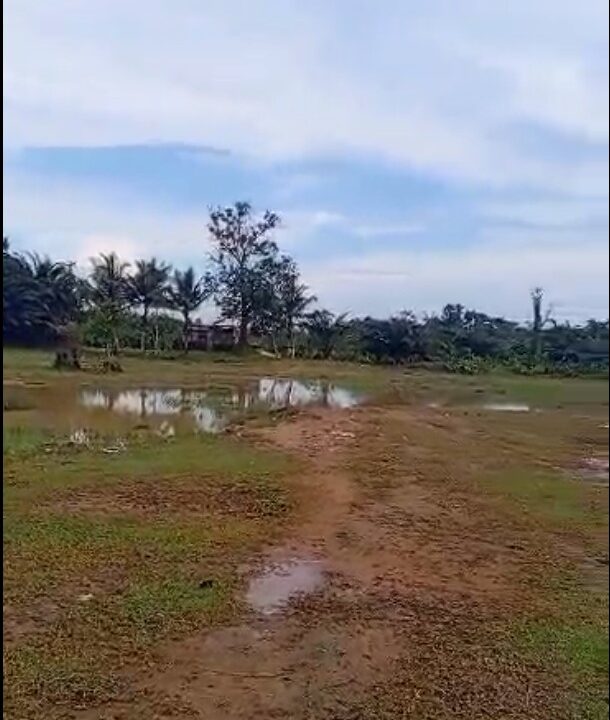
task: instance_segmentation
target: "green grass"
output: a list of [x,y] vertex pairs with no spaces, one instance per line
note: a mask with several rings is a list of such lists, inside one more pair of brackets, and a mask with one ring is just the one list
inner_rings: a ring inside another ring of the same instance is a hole
[[[9,644],[5,654],[5,702],[9,717],[62,717],[62,708],[88,707],[113,698],[123,687],[117,672],[126,662],[145,663],[148,648],[169,633],[185,633],[189,627],[210,625],[231,618],[236,611],[237,566],[265,542],[274,538],[291,506],[285,476],[299,464],[282,453],[257,448],[234,436],[180,435],[167,441],[150,434],[126,436],[124,448],[117,454],[104,453],[105,446],[116,444],[116,437],[96,436],[89,447],[71,445],[63,438],[24,424],[4,427],[4,601],[11,610],[11,623],[39,626]],[[81,604],[78,597],[91,591],[91,600]],[[213,581],[210,587],[199,587],[205,578]],[[41,606],[54,608],[50,617]],[[120,504],[123,497],[129,498],[130,506]]]
[[209,518],[204,518],[190,525],[167,521],[150,523],[136,522],[123,517],[103,517],[96,519],[63,515],[52,515],[40,518],[22,517],[6,519],[3,537],[5,544],[18,546],[20,552],[26,552],[32,549],[49,557],[56,552],[62,555],[74,550],[93,554],[105,551],[117,557],[124,550],[130,550],[144,557],[153,553],[158,560],[167,559],[171,560],[204,554],[210,544],[229,543],[237,537],[246,536],[247,520],[233,520],[213,521]]
[[531,468],[523,468],[517,467],[483,476],[478,480],[482,488],[508,500],[518,512],[535,520],[541,520],[560,527],[593,527],[602,525],[605,521],[598,509],[588,501],[589,488],[581,481],[569,479],[558,472],[552,472]]
[[3,454],[8,456],[15,455],[22,456],[32,454],[39,450],[46,444],[50,442],[52,438],[50,434],[38,428],[23,426],[3,426]]
[[[42,431],[25,427],[4,428],[5,469],[28,481],[5,487],[5,503],[17,499],[28,501],[57,489],[66,489],[89,485],[110,485],[127,481],[155,477],[160,479],[192,475],[200,477],[212,477],[234,481],[258,482],[271,477],[280,477],[295,467],[295,460],[281,453],[259,450],[231,437],[207,435],[180,436],[166,441],[149,435],[143,439],[134,436],[126,439],[126,449],[114,455],[103,452],[105,445],[115,445],[116,438],[99,438],[93,448],[66,448],[44,454],[36,453],[51,438]],[[37,456],[29,458],[23,456],[33,454]]]
[[192,524],[164,521],[138,523],[121,518],[94,519],[64,516],[55,516],[39,520],[27,518],[5,520],[4,540],[5,560],[5,596],[18,605],[27,604],[32,597],[42,592],[49,597],[63,594],[63,588],[77,586],[83,575],[103,586],[111,569],[110,585],[118,578],[126,578],[131,582],[144,578],[156,578],[183,568],[186,573],[194,566],[216,568],[224,554],[228,557],[260,541],[269,532],[255,519],[238,518],[221,520],[207,518]]
[[232,602],[232,586],[224,580],[215,578],[211,587],[200,588],[196,580],[179,578],[153,582],[135,584],[121,599],[121,606],[128,622],[135,627],[138,634],[148,639],[155,639],[173,629],[201,621],[210,622],[216,621],[227,615],[227,608]]
[[95,705],[113,698],[118,693],[122,684],[118,675],[100,668],[100,650],[93,644],[87,649],[77,655],[64,652],[63,645],[58,653],[43,649],[34,645],[26,645],[6,653],[4,664],[4,680],[5,684],[4,703],[5,718],[38,717],[49,717],[49,715],[40,715],[40,709],[55,706],[57,712],[53,712],[53,717],[61,716],[61,707],[71,706],[74,708]]
[[491,377],[489,384],[491,391],[504,393],[513,399],[529,403],[534,406],[543,408],[560,406],[573,407],[597,406],[597,408],[608,407],[608,380],[585,378],[522,377],[518,376],[505,375],[500,377]]
[[550,672],[566,671],[573,683],[574,713],[581,720],[602,720],[608,717],[607,695],[609,639],[607,625],[596,624],[588,622],[568,623],[547,619],[543,620],[527,620],[515,628],[514,637],[516,645],[526,656],[530,656],[538,663],[547,667]]
[[[27,631],[9,644],[5,662],[8,717],[52,717],[124,695],[118,671],[130,662],[139,669],[147,667],[159,639],[184,635],[189,629],[237,619],[238,566],[269,542],[277,541],[293,506],[289,478],[300,472],[307,462],[253,445],[234,435],[180,435],[165,441],[148,432],[125,434],[125,449],[108,455],[103,448],[116,443],[117,428],[96,438],[90,447],[70,447],[61,436],[34,427],[36,410],[7,412],[4,433],[4,537],[5,603]],[[245,379],[269,375],[327,380],[359,390],[380,404],[445,399],[456,407],[446,425],[460,424],[457,436],[429,423],[430,413],[423,409],[425,422],[419,423],[407,412],[404,426],[372,411],[370,425],[348,463],[361,493],[371,492],[379,501],[413,474],[430,488],[443,487],[442,493],[481,491],[471,499],[495,515],[500,533],[507,517],[527,518],[537,537],[555,541],[557,529],[579,530],[566,536],[592,542],[605,521],[591,494],[599,491],[547,468],[577,459],[601,433],[591,416],[607,414],[607,383],[594,380],[517,377],[493,373],[473,378],[398,368],[360,367],[354,364],[195,353],[187,359],[125,357],[121,376],[103,376],[103,383],[231,388]],[[550,668],[561,667],[582,687],[579,718],[601,719],[599,685],[606,674],[608,637],[600,609],[608,599],[574,584],[552,587],[545,579],[526,587],[554,611],[532,613],[512,632],[515,645]],[[75,383],[99,381],[91,373],[58,373],[51,369],[52,353],[7,349],[4,354],[5,378],[48,383],[59,394],[74,391]],[[547,412],[522,416],[476,413],[466,406],[493,399],[526,402]],[[79,603],[79,595],[92,592],[91,601]]]
[[24,372],[28,373],[35,372],[43,372],[51,369],[53,361],[53,353],[46,350],[42,350],[8,347],[3,348],[3,369],[5,373],[8,371],[12,373]]
[[578,625],[562,624],[546,620],[547,621],[527,621],[519,630],[518,635],[523,645],[528,651],[553,663],[558,662],[567,664],[573,672],[580,676],[608,675],[608,663],[609,641],[607,628],[603,628],[597,625],[583,624]]

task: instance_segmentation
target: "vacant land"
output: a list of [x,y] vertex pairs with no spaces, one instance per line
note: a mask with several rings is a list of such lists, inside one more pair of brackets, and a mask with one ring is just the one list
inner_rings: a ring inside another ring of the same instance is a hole
[[125,358],[124,372],[117,376],[52,372],[50,356],[42,352],[4,351],[4,661],[6,718],[317,718],[349,720],[387,718],[603,718],[608,716],[608,537],[608,385],[606,381],[489,375],[475,378],[342,364],[194,355],[187,360]]

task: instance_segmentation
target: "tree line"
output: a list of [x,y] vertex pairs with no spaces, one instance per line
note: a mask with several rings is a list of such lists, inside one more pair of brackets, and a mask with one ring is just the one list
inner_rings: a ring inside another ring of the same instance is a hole
[[447,304],[439,315],[430,315],[420,319],[406,310],[388,318],[349,318],[315,306],[317,300],[302,281],[296,262],[279,250],[272,233],[281,224],[278,214],[268,211],[257,217],[248,203],[238,202],[234,206],[211,208],[207,227],[212,245],[205,274],[199,276],[192,267],[177,269],[154,257],[126,263],[114,252],[93,258],[86,278],[78,274],[74,263],[12,251],[8,238],[3,243],[3,335],[5,343],[50,344],[72,335],[85,345],[103,347],[109,355],[116,355],[124,346],[157,353],[180,348],[188,353],[192,318],[206,301],[215,303],[221,319],[234,325],[238,347],[254,343],[278,355],[347,359],[379,363],[434,363],[452,371],[477,372],[499,364],[521,372],[608,372],[608,321],[590,320],[582,326],[556,322],[543,306],[545,296],[539,287],[531,292],[532,318],[526,325],[466,308],[459,304]]

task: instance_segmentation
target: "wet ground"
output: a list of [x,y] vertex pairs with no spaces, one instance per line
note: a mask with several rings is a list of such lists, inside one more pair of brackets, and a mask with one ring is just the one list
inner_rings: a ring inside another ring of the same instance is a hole
[[266,562],[262,569],[249,579],[246,597],[247,601],[252,609],[265,615],[269,615],[279,612],[289,604],[289,602],[312,593],[321,588],[324,583],[324,567],[322,561],[309,558],[289,557],[280,561],[276,560]]
[[180,431],[219,432],[231,421],[250,413],[263,413],[305,407],[345,409],[355,406],[363,400],[363,395],[343,386],[323,381],[309,381],[280,378],[264,377],[244,383],[200,388],[186,387],[140,387],[68,386],[60,392],[50,387],[26,387],[10,385],[4,387],[4,411],[10,413],[30,413],[34,421],[53,430],[66,430],[70,433],[91,429],[96,430],[146,428],[160,430],[165,434],[174,434]]
[[524,403],[506,402],[493,402],[483,404],[482,407],[485,410],[500,412],[530,412],[530,406]]
[[[606,708],[596,653],[605,631],[596,611],[607,586],[607,543],[599,534],[607,521],[607,407],[597,401],[566,408],[565,395],[545,401],[546,386],[531,380],[531,397],[485,390],[429,375],[423,392],[404,403],[395,387],[380,401],[374,392],[355,393],[347,383],[263,378],[244,382],[236,377],[203,387],[186,384],[11,386],[4,418],[13,423],[35,422],[73,431],[73,442],[88,445],[87,428],[150,428],[173,439],[136,447],[111,445],[68,453],[44,451],[25,464],[12,457],[4,486],[9,499],[7,636],[10,642],[8,685],[15,717],[102,719],[159,718],[327,720],[459,719],[554,720],[581,717],[580,700]],[[208,434],[250,414],[291,408],[300,412],[278,413],[278,423],[242,424],[239,433]],[[572,647],[594,662],[580,675],[560,652]],[[516,632],[526,621],[534,624],[535,652],[525,651]],[[440,390],[443,382],[456,383],[456,398]],[[578,578],[566,591],[566,577]]]

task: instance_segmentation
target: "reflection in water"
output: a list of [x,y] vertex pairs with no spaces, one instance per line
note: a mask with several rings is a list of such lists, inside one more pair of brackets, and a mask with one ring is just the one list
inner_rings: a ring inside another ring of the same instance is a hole
[[143,389],[121,390],[98,389],[94,390],[83,390],[79,399],[81,405],[90,408],[100,408],[114,413],[136,415],[143,419],[154,416],[163,416],[189,413],[198,429],[204,432],[218,432],[224,425],[224,420],[216,408],[212,407],[207,400],[206,393],[201,391],[190,391],[179,389]]
[[579,466],[578,473],[581,479],[592,481],[599,481],[607,485],[609,477],[609,462],[608,457],[588,457],[582,459]]
[[322,565],[319,561],[298,559],[291,559],[279,564],[266,567],[262,573],[251,579],[247,593],[247,600],[252,608],[266,615],[272,614],[282,609],[294,598],[311,593],[319,589],[325,580]]
[[248,410],[256,407],[272,409],[313,405],[334,408],[348,408],[358,404],[359,398],[348,390],[325,382],[308,382],[286,379],[263,378],[251,384],[222,392],[217,390],[213,391],[145,388],[120,390],[106,389],[86,389],[80,392],[79,404],[87,408],[105,410],[114,413],[138,416],[142,419],[157,416],[185,415],[191,418],[199,430],[205,432],[217,432],[224,427],[231,412]]
[[496,403],[488,403],[482,406],[487,410],[505,412],[530,412],[530,406],[526,404],[519,403],[501,402]]

